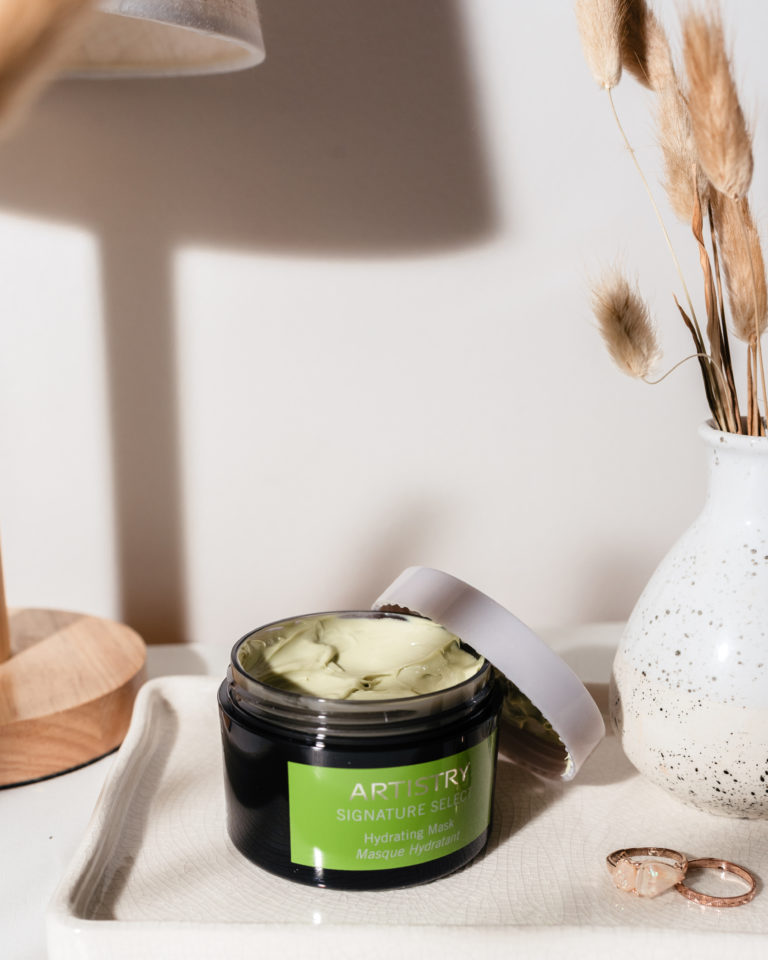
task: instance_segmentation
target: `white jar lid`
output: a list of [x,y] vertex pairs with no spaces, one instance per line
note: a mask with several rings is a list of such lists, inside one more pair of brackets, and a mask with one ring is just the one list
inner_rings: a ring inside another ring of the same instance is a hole
[[[431,568],[415,566],[405,570],[376,600],[374,609],[396,607],[428,618],[441,624],[491,662],[524,697],[509,696],[502,714],[500,748],[507,756],[544,776],[571,780],[606,732],[599,708],[575,673],[532,631],[509,611],[486,595],[455,577]],[[534,733],[538,724],[521,716],[519,706],[522,698],[527,698],[551,726],[564,747]]]

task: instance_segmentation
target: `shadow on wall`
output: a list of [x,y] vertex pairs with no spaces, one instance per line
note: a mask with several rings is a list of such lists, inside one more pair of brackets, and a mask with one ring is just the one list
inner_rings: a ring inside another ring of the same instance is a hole
[[211,78],[150,81],[69,81],[48,93],[22,130],[0,151],[0,208],[93,228],[101,242],[110,393],[122,617],[150,642],[180,641],[184,634],[183,531],[181,515],[171,281],[175,245],[192,242],[292,255],[379,256],[424,253],[480,242],[495,232],[493,206],[477,121],[458,7],[447,0],[324,0],[260,0],[268,59],[253,71]]

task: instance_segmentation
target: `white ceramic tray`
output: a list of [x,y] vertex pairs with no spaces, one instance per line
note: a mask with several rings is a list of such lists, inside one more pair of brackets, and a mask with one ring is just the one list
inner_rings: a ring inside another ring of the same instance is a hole
[[655,900],[641,900],[614,889],[605,865],[605,854],[625,846],[666,845],[696,856],[715,856],[741,863],[763,877],[768,859],[768,822],[721,819],[686,808],[637,776],[610,735],[571,784],[547,783],[504,761],[499,766],[493,835],[486,853],[458,874],[428,885],[388,892],[349,893],[314,889],[273,877],[241,857],[226,836],[221,751],[215,693],[219,681],[208,677],[171,677],[148,682],[138,697],[131,729],[106,782],[84,841],[57,891],[47,915],[50,960],[104,960],[243,957],[263,959],[310,956],[315,960],[462,958],[482,952],[484,959],[510,956],[559,958],[679,956],[683,950],[699,958],[721,958],[725,949],[742,959],[765,957],[768,928],[768,894],[761,890],[750,905],[720,910],[697,906],[671,890]]

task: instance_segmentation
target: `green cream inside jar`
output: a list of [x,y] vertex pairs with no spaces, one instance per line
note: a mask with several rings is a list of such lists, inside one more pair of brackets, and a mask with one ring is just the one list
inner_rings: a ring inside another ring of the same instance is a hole
[[432,621],[409,615],[395,618],[352,617],[335,614],[321,614],[281,623],[272,631],[261,631],[246,640],[238,651],[238,664],[251,677],[276,688],[332,700],[360,700],[397,699],[436,692],[456,685],[476,675],[485,661],[462,646],[458,637]]

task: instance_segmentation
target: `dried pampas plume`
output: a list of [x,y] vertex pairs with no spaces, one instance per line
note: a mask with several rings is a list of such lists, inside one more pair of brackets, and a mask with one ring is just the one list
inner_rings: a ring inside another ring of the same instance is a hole
[[[584,50],[597,81],[605,88],[615,121],[649,197],[677,271],[685,297],[685,307],[674,297],[678,311],[692,338],[695,352],[671,367],[670,373],[687,360],[698,359],[708,404],[719,430],[761,436],[768,434],[768,385],[762,348],[762,335],[768,327],[768,296],[764,258],[746,198],[753,172],[752,144],[733,78],[720,16],[711,0],[706,14],[690,11],[683,16],[683,50],[686,70],[685,83],[679,80],[669,41],[648,0],[629,0],[608,4],[576,0]],[[611,90],[623,67],[656,96],[658,138],[664,161],[664,186],[675,214],[689,225],[697,245],[704,286],[706,326],[699,323],[685,277],[655,199],[619,117]],[[661,353],[645,301],[615,269],[593,287],[593,309],[610,355],[624,373],[651,383],[648,375]],[[728,330],[747,343],[747,416],[742,423]],[[619,24],[620,51],[618,57],[612,43],[617,19]],[[725,289],[730,303],[731,323],[726,320]],[[758,385],[762,391],[762,412],[759,404]]]
[[624,26],[625,0],[576,0],[575,10],[585,58],[594,78],[601,87],[609,90],[618,84],[621,77],[622,66],[621,45]]
[[626,0],[623,23],[622,38],[622,64],[642,85],[658,93],[669,84],[677,84],[670,46],[665,32],[645,0]]
[[683,50],[688,82],[688,101],[694,137],[701,165],[709,181],[721,192],[734,200],[746,196],[751,181],[753,166],[751,143],[726,52],[722,20],[714,12],[710,18],[698,12],[689,12],[683,20]]
[[79,39],[81,30],[91,11],[92,0],[0,0],[0,125],[5,129],[20,117],[23,111],[62,65],[73,44]]
[[665,175],[664,186],[675,214],[686,223],[691,223],[697,190],[700,196],[706,196],[707,183],[698,162],[687,104],[681,92],[667,35],[646,0],[627,0],[622,52],[624,66],[647,88],[658,95],[657,114],[658,137],[664,161]]
[[709,190],[709,183],[699,163],[692,130],[691,120],[687,105],[676,83],[669,83],[659,93],[657,119],[658,141],[661,148],[664,164],[664,187],[675,215],[686,224],[691,223],[697,199],[705,203]]
[[[759,235],[746,201],[735,202],[717,193],[714,198],[713,209],[731,312],[733,332],[740,340],[749,343],[765,331],[768,317],[768,297],[765,268]],[[755,303],[757,307],[757,323],[755,319]]]
[[610,356],[624,373],[634,378],[647,378],[661,355],[655,331],[647,305],[639,294],[618,270],[614,269],[608,272],[594,285],[592,293],[593,310]]

